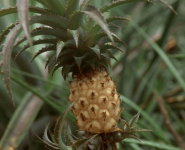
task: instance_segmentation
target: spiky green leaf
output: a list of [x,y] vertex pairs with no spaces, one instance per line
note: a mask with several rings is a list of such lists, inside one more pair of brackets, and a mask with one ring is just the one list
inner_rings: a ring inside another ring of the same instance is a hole
[[[41,44],[57,44],[55,43],[59,40],[55,38],[49,38],[47,39],[41,39],[34,41],[33,42],[33,46]],[[28,48],[31,46],[28,44],[24,46],[17,54],[14,59],[16,59],[18,56],[19,55]]]
[[54,149],[60,149],[60,148],[57,144],[52,142],[49,138],[47,133],[48,131],[49,124],[48,124],[45,129],[43,139],[45,143]]
[[132,133],[140,132],[144,132],[153,131],[151,130],[139,128],[134,128],[133,130],[132,128]]
[[70,21],[69,25],[69,29],[72,30],[77,30],[75,29],[79,28],[79,26],[83,25],[83,20],[84,22],[83,16],[84,18],[84,12],[82,11],[76,11],[72,13],[69,18],[69,23]]
[[84,12],[98,24],[101,26],[101,27],[105,32],[108,36],[112,42],[114,42],[111,32],[106,21],[101,13],[96,7],[89,5]]
[[39,23],[50,26],[56,28],[60,28],[67,29],[68,21],[68,19],[62,16],[53,15],[49,14],[45,14],[45,15],[34,16],[30,18],[30,20],[29,24],[31,25],[35,23]]
[[[48,65],[48,73],[50,73],[55,65],[56,65],[56,54],[53,54],[52,57],[50,57],[47,63]],[[47,65],[46,64],[46,66],[47,66]]]
[[111,51],[112,50],[107,49],[106,51],[110,57],[111,58],[112,58],[118,62],[118,60],[116,59]]
[[68,28],[68,31],[72,36],[76,44],[76,48],[78,48],[78,43],[79,39],[80,29],[74,30],[69,30]]
[[33,132],[37,139],[41,142],[49,149],[50,149],[54,150],[55,149],[48,144],[41,138],[35,133]]
[[120,0],[118,1],[114,1],[111,3],[100,9],[102,13],[103,13],[113,8],[127,3],[134,2],[147,2],[154,3],[152,1],[148,0]]
[[123,53],[125,52],[120,48],[114,45],[111,44],[113,43],[108,43],[106,44],[101,46],[100,48],[103,52],[107,50],[108,49],[115,49],[121,51]]
[[65,42],[61,41],[59,41],[57,42],[56,51],[56,58],[57,60],[61,52],[65,46]]
[[109,65],[111,68],[111,64],[110,57],[107,53],[101,53],[101,59],[106,61]]
[[74,45],[74,40],[72,39],[70,40],[66,41],[68,42],[59,41],[57,44],[56,57],[57,60],[61,55],[60,55],[62,52],[65,46],[66,49],[67,47],[76,48],[74,47],[75,43]]
[[[126,45],[124,46],[128,47],[126,43],[119,38],[116,34],[112,33],[112,35],[114,38],[115,42],[121,42],[119,43]],[[114,44],[113,43],[113,45],[114,45]]]
[[133,117],[129,122],[129,126],[131,127],[134,126],[137,122],[139,118],[140,114],[140,111],[135,115]]
[[132,21],[130,19],[120,16],[115,16],[113,17],[108,17],[110,18],[106,19],[107,23],[109,23],[113,21],[116,21],[121,20],[122,21],[123,20],[128,21]]
[[84,146],[88,143],[92,141],[92,140],[98,136],[98,134],[94,134],[96,135],[93,135],[86,139],[84,139],[78,140],[75,144],[74,142],[74,146],[76,147],[76,150],[81,150],[83,147]]
[[34,56],[31,61],[31,62],[39,55],[45,52],[52,51],[53,51],[57,48],[56,47],[55,45],[50,45],[48,46],[47,46],[38,51]]
[[21,28],[21,26],[20,25],[16,25],[9,33],[6,38],[2,52],[2,63],[3,61],[2,67],[2,71],[4,79],[5,85],[7,89],[9,96],[15,106],[14,101],[12,96],[12,92],[10,78],[10,66],[11,52],[13,44],[18,32]]
[[6,37],[6,36],[10,31],[13,27],[14,27],[19,23],[14,23],[16,24],[13,24],[9,26],[4,30],[2,34],[0,34],[0,44],[3,42]]
[[96,47],[91,48],[91,49],[98,57],[100,60],[100,49],[98,45],[94,46]]
[[99,33],[92,35],[86,40],[85,45],[88,47],[93,47],[97,44],[100,39],[101,41],[101,38],[106,37],[106,33],[102,32],[100,33]]
[[157,0],[159,1],[165,5],[170,9],[176,14],[178,13],[173,9],[173,7],[172,6],[168,4],[165,0]]
[[80,0],[79,2],[79,6],[80,10],[84,10],[89,4],[91,0]]
[[74,57],[76,63],[79,69],[80,72],[81,69],[81,64],[83,60],[83,59],[87,57],[88,53],[86,53],[82,56],[78,57]]
[[[74,72],[76,68],[74,70],[75,63],[72,64],[68,65],[63,65],[62,72],[62,74],[64,78],[64,80],[67,78],[68,74],[71,70],[72,67]],[[56,70],[56,69],[55,68],[55,70]]]
[[27,0],[17,0],[17,6],[19,18],[23,29],[26,36],[29,44],[30,44],[32,50],[33,50],[33,46],[31,37],[29,29],[29,18],[28,20],[29,16],[28,12],[29,10],[29,3],[28,5],[29,1]]
[[47,0],[35,0],[45,6],[54,14],[60,15],[64,15],[65,13],[66,1],[64,0],[53,0],[55,1]]
[[68,0],[66,8],[66,15],[69,17],[72,13],[73,12],[77,10],[78,10],[79,6],[79,0]]
[[[95,21],[91,18],[87,18],[86,22],[85,20],[84,28],[86,32],[90,31],[88,30],[94,27],[95,23]],[[100,28],[101,28],[101,27],[100,26]]]
[[[0,10],[0,17],[10,14],[19,12],[17,10],[17,6],[13,6],[15,7],[12,7]],[[49,13],[49,10],[48,9],[40,8],[42,7],[29,6],[29,12],[39,13],[40,14],[44,14]]]
[[58,137],[59,144],[61,148],[61,149],[70,150],[72,150],[72,147],[71,146],[67,146],[63,143],[62,138],[62,134],[61,133],[63,129],[66,122],[66,118],[68,113],[72,108],[73,106],[77,101],[76,99],[76,101],[72,103],[64,113],[62,118],[61,121],[60,123],[59,121],[60,126],[59,124]]
[[69,123],[68,122],[65,124],[64,135],[66,135],[66,139],[67,138],[69,142],[68,141],[68,146],[69,144],[71,145],[77,140],[74,139],[74,135],[72,133]]
[[[61,29],[57,28],[41,27],[34,29],[31,33],[31,37],[34,37],[40,35],[51,35],[61,39],[65,41],[66,39],[66,30]],[[15,45],[14,43],[14,48],[21,44],[22,43],[26,40],[26,37],[22,37],[22,38],[16,40]]]
[[96,64],[95,66],[96,59],[91,59],[93,60],[89,60],[85,62],[90,65],[93,70],[95,70]]

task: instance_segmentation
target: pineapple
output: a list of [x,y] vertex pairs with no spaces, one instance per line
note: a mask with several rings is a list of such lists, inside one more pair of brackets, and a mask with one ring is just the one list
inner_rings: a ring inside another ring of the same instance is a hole
[[[125,43],[111,31],[111,27],[118,27],[111,22],[116,21],[128,20],[127,18],[116,16],[105,18],[102,14],[115,7],[126,3],[133,2],[133,0],[127,0],[114,1],[106,6],[99,9],[90,4],[93,0],[35,0],[45,6],[42,8],[30,6],[26,9],[26,0],[17,0],[20,2],[24,3],[25,5],[18,5],[20,20],[6,29],[0,36],[0,43],[5,39],[2,55],[2,64],[4,79],[10,96],[12,99],[9,72],[9,63],[11,48],[15,48],[25,41],[28,38],[29,43],[22,48],[16,57],[28,48],[40,44],[49,44],[37,52],[33,58],[32,61],[39,55],[48,51],[51,55],[46,62],[46,67],[48,67],[48,72],[53,74],[58,68],[62,68],[61,71],[62,76],[66,79],[69,73],[72,73],[73,81],[70,82],[70,91],[71,93],[68,99],[71,104],[73,113],[76,118],[76,122],[79,128],[79,130],[85,132],[85,135],[98,135],[108,143],[99,142],[103,145],[109,144],[115,150],[115,141],[120,141],[113,137],[126,138],[124,133],[128,127],[128,137],[137,131],[138,130],[131,131],[129,123],[122,123],[123,127],[117,128],[115,126],[120,117],[121,112],[119,95],[116,90],[117,88],[114,81],[109,76],[106,69],[111,65],[110,60],[111,58],[116,59],[113,55],[113,50],[123,51],[120,47],[116,46],[116,42],[125,46]],[[0,11],[0,15],[3,15],[16,12],[16,6]],[[33,41],[30,41],[30,37],[39,36],[39,35],[52,36],[52,38],[45,38]],[[43,24],[29,33],[28,28],[28,24],[32,25],[36,23]],[[25,15],[26,10],[32,12],[41,14],[29,18],[29,21]],[[22,28],[25,32],[27,36],[16,39]],[[151,2],[148,0],[134,0],[136,1]],[[54,141],[57,143],[58,140]]]
[[112,131],[113,131],[117,121],[119,120],[121,111],[120,108],[120,103],[119,96],[117,93],[116,89],[115,82],[113,82],[106,71],[102,70],[98,71],[91,71],[85,74],[80,74],[75,77],[74,76],[74,81],[70,82],[70,89],[71,93],[68,99],[70,103],[72,103],[76,100],[78,100],[73,107],[73,111],[72,109],[74,115],[77,119],[77,124],[80,130],[92,133],[108,133]]

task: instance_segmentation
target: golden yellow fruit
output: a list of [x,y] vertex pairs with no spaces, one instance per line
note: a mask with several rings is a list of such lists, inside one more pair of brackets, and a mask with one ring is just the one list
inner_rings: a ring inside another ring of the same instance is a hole
[[68,99],[70,103],[72,103],[77,100],[78,100],[73,107],[72,111],[77,120],[77,124],[80,130],[81,130],[92,133],[108,133],[114,130],[115,128],[116,122],[119,120],[121,111],[120,108],[120,103],[119,96],[117,93],[115,84],[111,79],[106,71],[92,71],[86,75],[82,74],[75,77],[74,76],[74,81],[70,82],[70,89],[71,93]]

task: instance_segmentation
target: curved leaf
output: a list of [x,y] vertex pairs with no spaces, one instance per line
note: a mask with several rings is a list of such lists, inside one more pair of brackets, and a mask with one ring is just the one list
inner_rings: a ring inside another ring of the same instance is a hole
[[89,5],[84,12],[98,24],[101,26],[101,27],[105,32],[108,36],[112,42],[114,42],[111,32],[106,21],[101,13],[96,7]]
[[57,60],[61,52],[65,46],[66,43],[62,41],[58,41],[57,43],[56,50],[56,58]]
[[84,13],[83,11],[76,11],[72,13],[69,18],[70,22],[69,20],[70,24],[69,22],[69,29],[72,30],[77,30],[75,29],[79,28],[79,26],[83,25],[83,23],[84,19],[83,21]]
[[[61,16],[51,15],[42,15],[38,16],[35,16],[30,18],[29,20],[29,24],[31,25],[35,23],[39,23],[50,26],[56,28],[54,27],[58,28],[56,27],[60,28],[65,29],[67,28],[68,20],[65,18]],[[0,34],[0,43],[4,40],[6,35],[8,34],[10,29],[11,29],[17,24],[19,23],[17,22],[18,23],[13,24],[4,30],[2,34]]]
[[32,51],[33,49],[32,41],[29,29],[29,18],[28,20],[29,14],[28,15],[29,8],[29,4],[28,6],[29,1],[27,0],[17,0],[17,6],[19,18],[23,29],[26,36],[28,40],[29,45],[30,44]]
[[96,47],[91,48],[91,49],[98,57],[100,60],[100,49],[98,45],[94,46]]
[[77,10],[78,10],[79,6],[79,0],[68,0],[65,13],[67,13],[65,14],[69,17],[72,13],[73,12]]
[[[29,6],[29,12],[32,12],[42,14],[46,14],[51,12],[47,9],[41,8],[42,7]],[[17,6],[13,6],[15,7],[12,7],[0,10],[0,17],[2,17],[2,16],[14,13],[15,13],[19,12],[17,10]]]
[[62,134],[61,134],[63,131],[64,126],[67,120],[67,117],[66,119],[68,112],[72,109],[73,105],[77,102],[76,101],[71,104],[70,105],[68,108],[62,115],[57,122],[55,126],[54,133],[54,138],[56,143],[60,145],[61,149],[70,150],[72,150],[72,147],[71,146],[67,146],[63,143],[62,138]]
[[45,14],[45,15],[34,16],[30,18],[30,25],[35,23],[39,23],[47,25],[53,27],[67,29],[68,19],[64,17],[55,15],[49,15]]
[[31,62],[39,55],[45,52],[51,51],[56,49],[56,46],[54,45],[51,45],[47,46],[38,51],[34,56],[31,61]]
[[86,139],[82,139],[78,141],[74,144],[76,148],[76,150],[80,150],[84,147],[83,146],[90,142],[96,137],[98,136],[98,134],[94,134],[96,135],[93,135],[90,137]]
[[48,131],[49,124],[48,124],[45,129],[43,138],[44,142],[45,143],[50,147],[52,147],[54,149],[60,149],[60,148],[57,144],[52,142],[49,138],[47,133]]
[[[41,44],[57,44],[55,43],[59,40],[55,38],[56,39],[41,39],[34,41],[33,42],[33,46]],[[21,53],[25,50],[31,46],[28,44],[24,46],[18,53],[15,57],[14,59],[16,59],[19,54],[20,56],[20,52]]]
[[65,0],[53,0],[55,1],[47,0],[35,0],[38,2],[47,7],[52,13],[60,15],[64,15],[65,13],[65,7],[66,5]]
[[173,7],[169,5],[166,1],[162,0],[157,0],[159,1],[165,5],[170,9],[176,14],[178,13],[173,9]]
[[113,8],[127,3],[134,2],[147,2],[154,3],[152,1],[148,0],[120,0],[118,1],[114,1],[108,5],[107,5],[104,7],[100,9],[102,13],[103,13]]
[[5,83],[5,85],[7,89],[9,96],[12,101],[15,107],[14,101],[12,95],[11,85],[10,78],[10,66],[11,52],[13,44],[18,32],[21,28],[21,25],[16,25],[9,33],[6,38],[4,44],[4,46],[2,52],[2,62],[3,60],[2,69],[3,77],[4,77],[3,79]]
[[123,53],[125,52],[120,48],[116,46],[109,43],[106,44],[100,47],[101,51],[106,51],[108,49],[116,49],[122,52]]
[[48,65],[48,72],[49,74],[55,65],[56,63],[56,54],[54,54],[50,57],[49,57],[48,61],[46,62],[45,69]]
[[78,48],[78,44],[80,33],[80,29],[74,30],[69,30],[68,28],[68,31],[72,36],[76,44],[76,48]]
[[100,39],[104,37],[107,37],[106,33],[102,32],[100,33],[98,33],[93,35],[87,39],[85,43],[86,43],[87,46],[91,47],[95,46]]
[[115,41],[118,42],[122,43],[123,44],[127,47],[128,47],[126,43],[119,38],[116,34],[112,33],[112,37],[113,36]]
[[107,23],[111,23],[110,22],[119,20],[132,21],[130,19],[120,16],[115,16],[113,17],[108,17],[110,18],[106,19]]
[[57,60],[59,56],[60,58],[60,55],[64,47],[70,47],[70,46],[74,47],[74,40],[72,39],[70,40],[66,41],[68,42],[58,41],[57,44],[56,54],[56,58]]
[[81,64],[84,58],[87,58],[85,57],[89,54],[85,53],[83,56],[79,57],[74,57],[76,63],[80,71],[81,69],[80,70]]
[[[57,28],[41,27],[34,29],[31,33],[31,37],[32,37],[40,35],[50,35],[54,36],[63,40],[66,40],[66,30],[61,29]],[[26,40],[26,37],[22,37],[21,39],[16,40],[15,45],[14,43],[14,48],[16,47],[22,43]]]
[[80,10],[84,10],[89,4],[91,1],[92,0],[80,0],[79,2],[79,6]]
[[16,24],[13,24],[9,26],[4,30],[2,34],[0,34],[0,43],[2,43],[2,42],[6,37],[6,36],[10,31],[13,27],[14,27],[19,23],[14,23]]

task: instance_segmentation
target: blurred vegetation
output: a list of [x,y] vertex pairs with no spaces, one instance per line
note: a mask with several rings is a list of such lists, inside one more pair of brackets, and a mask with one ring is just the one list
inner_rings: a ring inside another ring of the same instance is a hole
[[[169,128],[169,124],[182,140],[185,141],[185,86],[185,71],[184,67],[185,61],[185,6],[185,1],[181,0],[168,0],[168,2],[178,13],[177,15],[157,0],[155,0],[156,5],[145,3],[133,3],[118,7],[108,13],[105,13],[105,17],[108,17],[109,13],[116,15],[122,15],[132,20],[132,22],[123,21],[115,24],[122,28],[112,28],[122,40],[126,42],[128,46],[125,50],[125,54],[117,53],[114,54],[118,61],[118,63],[113,60],[109,72],[117,84],[119,93],[121,94],[122,105],[121,106],[125,108],[121,116],[127,120],[141,108],[141,117],[139,121],[139,127],[153,130],[153,132],[137,134],[141,139],[145,139],[142,144],[132,140],[124,140],[123,144],[119,144],[119,149],[134,150],[179,149],[180,145],[177,137]],[[59,115],[69,106],[67,98],[69,94],[68,82],[71,78],[64,82],[59,69],[52,78],[51,74],[47,77],[47,71],[43,69],[44,63],[46,59],[46,55],[38,58],[30,64],[33,54],[30,50],[20,55],[14,62],[13,58],[18,50],[14,49],[11,64],[11,75],[13,91],[16,107],[14,107],[6,92],[3,80],[0,80],[0,134],[1,144],[4,148],[3,150],[9,149],[28,150],[38,150],[44,147],[35,137],[32,132],[33,131],[42,137],[45,126],[50,122],[51,130]],[[0,18],[0,34],[9,25],[19,19],[16,13]],[[168,125],[156,100],[163,100],[163,109],[166,109],[170,121]],[[16,1],[10,0],[0,0],[0,9],[15,5]],[[93,3],[100,8],[104,4],[110,2],[110,0],[100,0]],[[30,5],[36,5],[35,0],[30,0]],[[73,116],[69,113],[69,119],[74,120]],[[44,45],[34,47],[35,51]],[[3,79],[2,74],[0,74],[0,79]],[[0,49],[3,47],[0,44]]]

